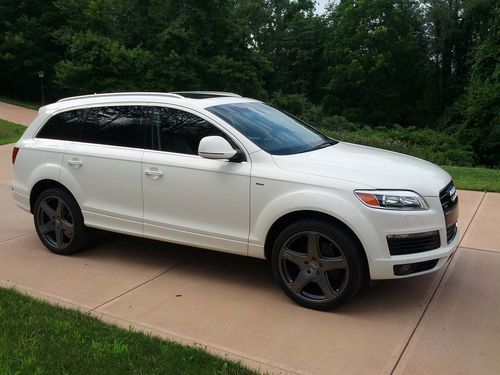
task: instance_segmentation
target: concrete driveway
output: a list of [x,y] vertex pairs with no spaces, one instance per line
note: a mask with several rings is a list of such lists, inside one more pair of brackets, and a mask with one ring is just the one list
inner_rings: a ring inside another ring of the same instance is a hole
[[404,280],[375,282],[351,303],[332,312],[318,312],[295,306],[273,281],[268,264],[264,261],[116,235],[105,236],[94,248],[71,257],[56,256],[42,246],[34,232],[32,217],[14,206],[10,194],[10,153],[12,145],[0,146],[0,283],[63,305],[80,309],[103,319],[126,327],[130,326],[184,343],[199,345],[213,353],[241,361],[253,368],[274,373],[353,374],[425,374],[432,373],[455,374],[499,374],[500,365],[500,194],[464,191],[459,192],[461,208],[460,225],[463,236],[460,248],[447,268],[435,274]]

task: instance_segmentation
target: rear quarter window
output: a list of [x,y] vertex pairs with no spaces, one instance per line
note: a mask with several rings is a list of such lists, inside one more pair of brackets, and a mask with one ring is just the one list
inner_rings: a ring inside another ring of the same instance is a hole
[[80,120],[84,110],[72,110],[57,114],[50,118],[43,126],[36,136],[38,138],[42,138],[73,141],[79,141],[80,135],[81,124]]

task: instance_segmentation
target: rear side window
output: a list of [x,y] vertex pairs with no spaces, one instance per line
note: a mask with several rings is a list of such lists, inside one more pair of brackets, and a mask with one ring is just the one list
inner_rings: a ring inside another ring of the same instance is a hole
[[91,108],[88,111],[85,122],[82,128],[82,134],[81,141],[91,143],[140,148],[144,148],[144,136],[142,130],[144,119],[142,107],[138,106],[112,106],[108,107]]
[[201,139],[207,136],[221,136],[233,143],[223,132],[216,127],[205,120],[191,113],[176,109],[163,107],[154,107],[150,109],[151,125],[151,136],[154,150],[164,151],[194,155],[198,155],[198,147]]
[[73,141],[79,141],[80,137],[80,119],[83,113],[83,110],[73,110],[53,115],[37,134],[37,138],[43,138]]

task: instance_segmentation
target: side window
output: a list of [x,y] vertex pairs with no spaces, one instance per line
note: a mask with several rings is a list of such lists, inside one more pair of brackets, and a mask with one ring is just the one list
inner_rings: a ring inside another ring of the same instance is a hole
[[76,141],[80,141],[80,119],[84,110],[73,110],[71,111],[63,112],[55,115],[46,122],[46,123],[38,133],[36,138],[44,138],[61,140]]
[[85,142],[127,147],[144,148],[144,137],[142,129],[143,120],[144,122],[142,107],[138,106],[111,106],[107,107],[92,108],[88,110],[85,122],[82,128],[82,134],[81,141]]
[[151,110],[151,126],[153,149],[161,151],[165,151],[185,154],[198,155],[198,146],[202,138],[209,136],[221,136],[233,143],[222,131],[203,119],[193,114],[183,111],[177,109],[161,107],[153,107]]

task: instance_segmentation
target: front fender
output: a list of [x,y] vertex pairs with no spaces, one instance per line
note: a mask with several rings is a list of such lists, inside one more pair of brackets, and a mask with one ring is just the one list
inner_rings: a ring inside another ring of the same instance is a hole
[[323,213],[333,217],[350,227],[353,232],[357,234],[356,228],[352,226],[349,219],[359,208],[352,196],[352,192],[329,189],[320,190],[304,188],[300,190],[283,194],[261,205],[253,199],[252,215],[250,231],[249,242],[258,245],[264,245],[267,234],[269,230],[276,221],[287,214],[299,211],[313,211]]

